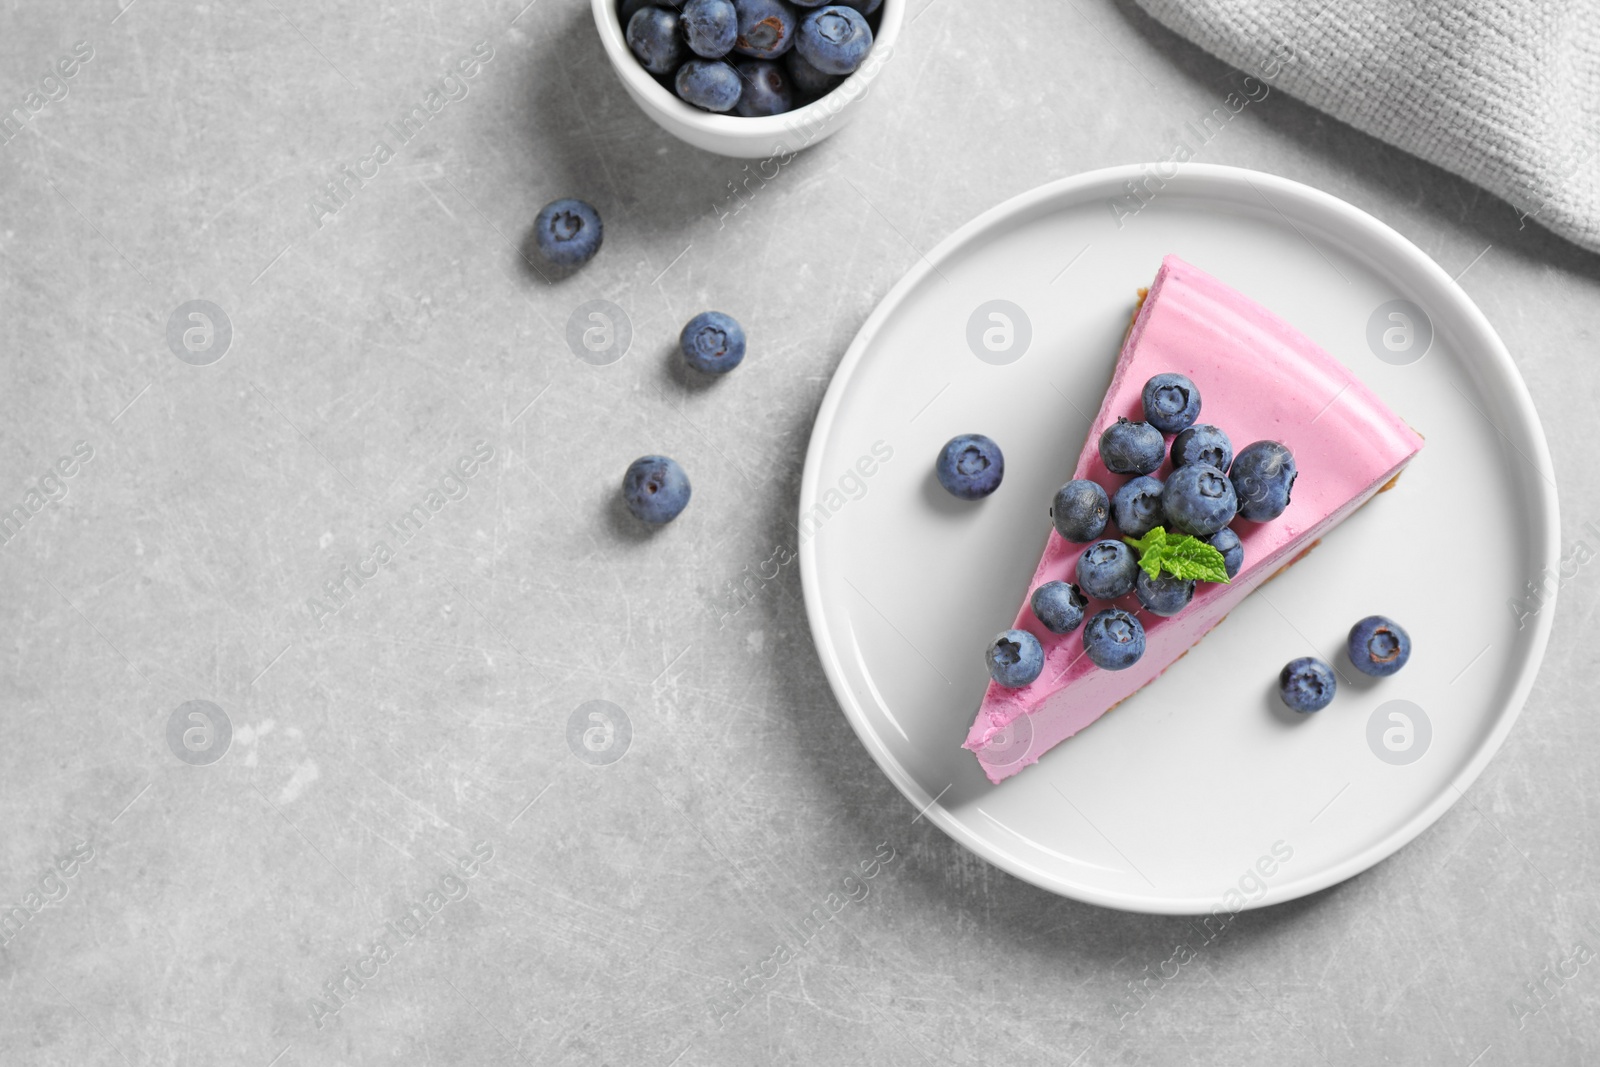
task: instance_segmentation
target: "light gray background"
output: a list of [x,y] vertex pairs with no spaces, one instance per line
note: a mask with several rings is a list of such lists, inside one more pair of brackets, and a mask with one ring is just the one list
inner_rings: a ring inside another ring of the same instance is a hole
[[[857,123],[790,164],[735,217],[716,217],[743,165],[686,148],[646,121],[620,90],[580,1],[137,3],[8,4],[0,108],[19,106],[53,61],[88,39],[95,56],[0,154],[0,330],[6,362],[0,503],[9,509],[79,440],[95,455],[0,554],[6,636],[0,901],[9,908],[42,882],[66,893],[0,947],[0,1061],[21,1064],[201,1064],[1292,1063],[1579,1064],[1600,1054],[1600,959],[1579,968],[1520,1029],[1512,1002],[1582,943],[1600,948],[1594,778],[1595,568],[1566,582],[1545,668],[1511,740],[1464,801],[1395,858],[1329,892],[1241,918],[1126,1018],[1130,987],[1198,935],[1186,920],[1116,913],[1053,898],[975,861],[926,824],[875,769],[838,712],[813,652],[792,564],[724,625],[727,584],[787,546],[809,424],[834,366],[869,309],[923,250],[1002,198],[1086,168],[1166,157],[1181,127],[1220,103],[1229,71],[1124,4],[919,0]],[[1329,190],[1389,222],[1462,279],[1518,360],[1544,419],[1562,489],[1564,546],[1600,548],[1593,449],[1600,264],[1476,189],[1275,94],[1241,114],[1197,158],[1269,170]],[[319,228],[306,202],[479,40],[495,52],[469,87]],[[318,1029],[311,1000],[481,840],[494,855],[428,925]],[[561,194],[590,199],[607,220],[604,252],[581,274],[547,284],[518,255],[537,207]],[[644,538],[617,512],[615,487],[629,459],[652,450],[678,456],[694,479],[695,501],[677,524]],[[669,358],[680,323],[706,306],[736,314],[752,337],[746,365],[710,387],[688,381]],[[595,368],[566,350],[568,313],[595,297],[624,306],[635,334],[625,359]],[[235,332],[223,359],[194,368],[167,349],[168,315],[197,297],[224,308]],[[195,698],[221,706],[235,734],[220,761],[190,767],[167,746],[168,717]],[[633,735],[620,761],[591,767],[568,747],[568,716],[591,699],[620,706]],[[496,456],[404,546],[385,529],[480,440]],[[319,626],[305,604],[381,539],[397,558]],[[722,1026],[734,983],[759,970],[780,942],[793,954]],[[795,932],[806,913],[857,893],[810,941]],[[45,872],[80,841],[94,854],[60,881]]]

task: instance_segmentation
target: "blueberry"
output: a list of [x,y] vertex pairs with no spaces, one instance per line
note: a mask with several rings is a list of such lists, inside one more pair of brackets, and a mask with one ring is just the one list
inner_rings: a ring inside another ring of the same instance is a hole
[[1159,468],[1165,456],[1165,442],[1159,430],[1145,422],[1135,423],[1120,417],[1117,422],[1107,427],[1102,433],[1099,444],[1100,456],[1108,470],[1116,474],[1149,474]]
[[1207,538],[1225,528],[1235,517],[1237,502],[1233,485],[1221,470],[1204,464],[1192,464],[1175,469],[1166,481],[1163,496],[1163,510],[1169,526],[1198,538]]
[[1324,662],[1314,657],[1302,657],[1291,661],[1281,671],[1279,677],[1279,692],[1284,703],[1291,709],[1304,714],[1316,712],[1327,706],[1333,699],[1337,690],[1337,680],[1331,668]]
[[738,365],[744,357],[746,349],[745,335],[739,323],[729,315],[715,311],[707,311],[696,316],[685,325],[680,334],[680,349],[688,365],[698,371],[710,374],[725,373]]
[[735,106],[741,96],[742,82],[737,73],[729,63],[721,60],[692,59],[679,66],[675,81],[676,94],[686,102],[711,112],[727,112]]
[[1050,512],[1056,530],[1063,539],[1076,543],[1087,543],[1100,537],[1106,525],[1110,504],[1105,490],[1096,482],[1081,479],[1066,483],[1056,494]]
[[738,16],[738,34],[735,44],[735,51],[756,58],[773,59],[788,51],[795,43],[797,24],[796,14],[792,8],[781,0],[733,0]]
[[1120,541],[1107,539],[1097,542],[1082,552],[1076,566],[1077,583],[1081,591],[1091,597],[1102,600],[1113,600],[1133,591],[1139,569],[1135,554],[1129,546]]
[[1164,521],[1162,503],[1163,483],[1156,478],[1145,475],[1133,478],[1118,489],[1111,500],[1112,517],[1119,531],[1125,536],[1139,538]]
[[944,445],[936,461],[935,471],[938,481],[952,495],[964,500],[975,500],[985,497],[995,491],[1001,483],[1004,472],[1004,458],[1001,449],[991,438],[981,434],[962,434],[953,438]]
[[1141,398],[1146,420],[1164,434],[1177,434],[1192,425],[1200,412],[1201,396],[1193,381],[1183,375],[1174,373],[1161,373],[1150,378],[1142,389]]
[[552,263],[562,267],[577,267],[587,262],[597,253],[602,243],[603,229],[599,213],[585,201],[564,197],[546,204],[538,214],[535,224],[535,241],[541,253]]
[[1158,616],[1169,617],[1177,614],[1190,603],[1195,589],[1195,581],[1180,579],[1164,573],[1153,579],[1141,568],[1137,576],[1135,590],[1138,599],[1145,609]]
[[1082,632],[1085,651],[1090,660],[1104,670],[1121,670],[1131,666],[1139,660],[1145,649],[1145,631],[1138,619],[1122,609],[1109,608],[1099,612],[1090,619]]
[[759,117],[780,114],[793,109],[794,96],[789,77],[779,64],[764,60],[746,59],[735,62],[735,68],[744,84],[742,92],[734,112],[743,117]]
[[675,460],[663,456],[651,455],[638,458],[628,467],[623,480],[623,498],[630,512],[641,521],[654,525],[670,522],[680,514],[689,502],[691,490],[686,474]]
[[991,678],[1001,687],[1016,688],[1028,685],[1036,679],[1042,671],[1044,660],[1042,646],[1034,635],[1026,631],[1013,629],[1004,631],[997,635],[987,649],[986,660]]
[[697,55],[706,58],[720,58],[732,50],[737,36],[737,15],[731,0],[688,0],[683,9],[681,24],[688,48]]
[[791,50],[785,58],[793,86],[803,93],[814,96],[820,96],[826,94],[845,80],[844,76],[829,74],[814,67],[797,51]]
[[1239,537],[1232,529],[1226,527],[1205,539],[1207,543],[1218,550],[1223,556],[1227,577],[1231,579],[1237,575],[1243,563],[1244,551]]
[[670,75],[684,59],[687,51],[680,32],[680,17],[678,12],[657,6],[647,6],[635,12],[627,23],[625,37],[631,51],[648,72],[659,75]]
[[1293,453],[1281,443],[1269,440],[1250,443],[1238,453],[1230,470],[1230,475],[1239,504],[1238,515],[1251,521],[1263,522],[1279,517],[1289,504],[1291,491],[1298,473]]
[[1033,593],[1030,599],[1031,608],[1035,616],[1047,629],[1056,634],[1066,634],[1076,629],[1082,622],[1087,601],[1078,588],[1060,580],[1053,580],[1040,585]]
[[1230,439],[1221,429],[1208,424],[1198,424],[1189,427],[1178,433],[1171,446],[1171,457],[1175,468],[1198,463],[1212,466],[1227,472],[1233,460],[1233,451]]
[[1363,673],[1377,677],[1386,677],[1399,671],[1408,661],[1411,651],[1411,643],[1408,633],[1392,620],[1380,615],[1373,615],[1362,619],[1352,627],[1348,638],[1347,651],[1352,664]]
[[655,6],[664,8],[679,9],[683,6],[682,0],[622,0],[620,7],[620,21],[625,30],[633,15],[644,7]]
[[881,5],[883,0],[838,0],[840,5],[853,8],[865,16],[871,16]]
[[855,71],[872,46],[873,34],[863,14],[853,8],[839,5],[828,5],[807,14],[801,22],[795,43],[796,49],[816,68],[829,74],[846,75]]

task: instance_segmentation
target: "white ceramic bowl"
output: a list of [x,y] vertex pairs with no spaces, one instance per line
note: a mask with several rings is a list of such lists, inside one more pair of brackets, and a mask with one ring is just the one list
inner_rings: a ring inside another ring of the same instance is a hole
[[905,0],[884,0],[872,49],[859,69],[829,94],[792,112],[768,117],[745,117],[708,113],[685,103],[658,82],[637,62],[627,45],[614,0],[590,0],[594,19],[608,58],[627,92],[651,119],[678,138],[703,150],[735,158],[760,159],[796,152],[838,131],[851,117],[884,66],[892,57],[903,19]]

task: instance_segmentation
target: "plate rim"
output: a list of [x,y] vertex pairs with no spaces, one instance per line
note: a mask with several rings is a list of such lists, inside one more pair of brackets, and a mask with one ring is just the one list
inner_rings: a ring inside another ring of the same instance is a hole
[[[1416,244],[1372,214],[1328,192],[1277,174],[1218,164],[1183,163],[1170,183],[1188,175],[1265,189],[1326,210],[1376,246],[1431,277],[1453,303],[1472,334],[1485,342],[1486,358],[1478,363],[1512,385],[1503,396],[1523,426],[1531,427],[1535,466],[1551,473],[1551,483],[1538,487],[1538,509],[1528,509],[1538,560],[1547,571],[1560,557],[1559,495],[1545,431],[1523,377],[1495,329],[1470,295]],[[798,549],[804,604],[814,646],[839,708],[878,768],[922,815],[972,854],[1020,879],[1056,895],[1112,909],[1147,914],[1194,915],[1214,911],[1221,902],[1166,894],[1156,897],[1135,897],[1067,881],[1039,870],[972,833],[961,820],[931,797],[887,750],[843,679],[824,611],[815,557],[817,538],[805,539]],[[1041,184],[990,207],[955,230],[914,263],[876,304],[834,370],[809,436],[796,513],[818,494],[822,459],[849,382],[886,321],[918,286],[954,253],[992,227],[1043,202],[1066,199],[1093,187],[1136,179],[1158,164],[1136,163],[1094,169]],[[1555,613],[1547,609],[1536,615],[1528,649],[1517,668],[1511,692],[1490,731],[1469,757],[1465,768],[1410,820],[1347,859],[1311,876],[1273,886],[1238,910],[1251,910],[1297,899],[1354,877],[1394,854],[1442,817],[1476,780],[1502,746],[1525,705],[1545,656]]]

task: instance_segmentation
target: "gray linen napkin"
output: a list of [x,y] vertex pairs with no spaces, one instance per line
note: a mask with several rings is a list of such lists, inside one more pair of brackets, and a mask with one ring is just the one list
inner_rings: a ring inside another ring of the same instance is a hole
[[1154,18],[1218,57],[1357,128],[1486,188],[1508,202],[1523,223],[1536,222],[1590,250],[1600,251],[1600,33],[1600,9],[1590,0],[1165,0],[1135,0]]

